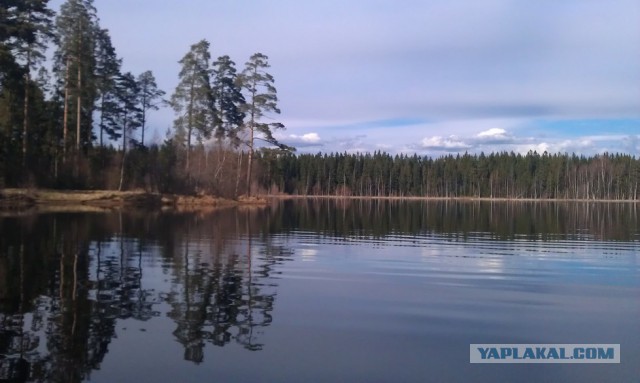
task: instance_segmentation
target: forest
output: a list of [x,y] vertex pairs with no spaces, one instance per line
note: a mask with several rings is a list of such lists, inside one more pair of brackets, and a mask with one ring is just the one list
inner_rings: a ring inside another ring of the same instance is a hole
[[334,153],[328,154],[274,154],[278,151],[262,151],[263,170],[259,179],[263,187],[270,187],[269,191],[274,194],[358,196],[459,198],[562,199],[636,200],[638,196],[638,182],[640,178],[640,161],[634,157],[626,154],[602,154],[590,157],[565,154],[538,153],[533,151],[523,155],[512,152],[449,155],[434,159],[429,157],[399,154],[394,156],[381,152],[362,154]]
[[[127,190],[140,189],[155,192],[191,194],[203,193],[232,198],[253,194],[279,194],[347,196],[597,199],[637,200],[640,161],[632,155],[604,153],[588,157],[565,153],[467,153],[432,158],[427,156],[383,153],[336,153],[296,154],[295,149],[278,141],[273,133],[286,127],[275,119],[280,112],[274,78],[269,72],[269,58],[261,53],[254,53],[240,69],[228,55],[212,58],[210,43],[204,39],[191,45],[179,62],[178,84],[174,90],[159,90],[152,70],[137,74],[123,71],[123,59],[118,56],[107,29],[102,28],[93,0],[67,0],[56,13],[49,8],[48,0],[4,0],[0,5],[0,187]],[[172,108],[176,117],[161,143],[149,141],[149,115],[161,108]]]
[[[122,71],[123,61],[117,54],[108,30],[101,27],[93,0],[67,0],[55,13],[48,5],[48,0],[5,0],[0,5],[0,187],[40,187],[66,189],[127,189],[138,188],[166,192],[192,193],[197,192],[227,195],[249,194],[253,185],[254,153],[264,144],[286,151],[294,150],[274,139],[273,132],[285,127],[273,117],[280,113],[274,79],[267,71],[270,66],[267,55],[254,53],[240,72],[227,54],[212,60],[210,43],[204,39],[192,45],[179,62],[178,85],[170,95],[158,88],[152,70],[137,74]],[[161,107],[170,107],[175,113],[175,119],[163,143],[150,143],[148,137],[148,116]]]

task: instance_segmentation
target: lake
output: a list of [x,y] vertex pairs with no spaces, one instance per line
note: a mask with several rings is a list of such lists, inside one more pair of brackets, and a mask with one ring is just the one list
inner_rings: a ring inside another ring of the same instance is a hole
[[[117,211],[102,213],[29,213],[0,215],[0,381],[95,382],[482,382],[506,381],[535,382],[636,381],[640,375],[640,230],[638,205],[619,203],[536,203],[421,201],[305,200],[275,202],[267,208],[235,208],[206,212]],[[513,344],[621,344],[620,364],[469,364],[469,344]]]

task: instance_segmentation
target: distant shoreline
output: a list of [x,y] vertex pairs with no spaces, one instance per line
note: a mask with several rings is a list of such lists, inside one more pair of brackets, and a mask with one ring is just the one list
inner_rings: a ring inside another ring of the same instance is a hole
[[181,211],[189,210],[198,211],[228,207],[241,206],[265,206],[272,200],[325,200],[400,201],[431,201],[521,203],[616,203],[637,204],[639,200],[593,199],[523,198],[455,197],[401,196],[356,196],[267,194],[249,198],[241,197],[236,200],[207,195],[199,195],[195,196],[157,193],[142,191],[81,190],[22,189],[14,188],[0,190],[0,210],[21,211],[33,209],[48,211],[103,211],[130,207],[139,208],[167,209]]
[[552,198],[518,198],[488,197],[440,197],[418,196],[353,196],[319,195],[290,195],[279,194],[275,195],[261,195],[261,198],[286,200],[287,199],[312,199],[353,200],[387,200],[400,201],[404,200],[409,201],[448,201],[471,202],[559,202],[600,203],[640,203],[640,200],[630,200],[626,199],[622,200],[612,199],[574,199]]

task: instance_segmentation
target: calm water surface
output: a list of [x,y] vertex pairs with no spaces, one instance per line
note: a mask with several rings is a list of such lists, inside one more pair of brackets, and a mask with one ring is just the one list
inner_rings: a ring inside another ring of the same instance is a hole
[[[459,203],[433,202],[289,201],[261,209],[232,209],[205,213],[145,212],[6,214],[0,217],[0,381],[103,382],[389,382],[592,381],[637,382],[640,377],[640,319],[639,207],[627,204]],[[621,363],[616,365],[575,364],[469,365],[469,343],[621,343]]]

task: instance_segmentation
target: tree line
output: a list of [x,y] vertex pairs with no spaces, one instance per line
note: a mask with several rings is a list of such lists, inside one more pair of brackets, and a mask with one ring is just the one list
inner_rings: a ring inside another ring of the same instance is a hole
[[[48,0],[5,0],[0,5],[0,187],[19,186],[108,189],[143,188],[158,191],[193,192],[197,191],[227,194],[250,193],[253,183],[254,153],[260,140],[286,151],[294,149],[278,142],[272,132],[285,127],[272,118],[280,113],[274,79],[268,72],[268,57],[260,52],[252,55],[240,73],[229,56],[223,55],[212,61],[209,41],[202,40],[192,46],[180,61],[179,83],[170,98],[158,87],[152,70],[137,74],[123,71],[123,60],[117,54],[108,30],[101,27],[93,0],[66,0],[57,14],[48,7]],[[161,107],[171,107],[177,116],[163,143],[148,143],[148,115]],[[218,186],[221,178],[234,180],[231,185]],[[47,52],[52,47],[52,62],[46,62]]]
[[[228,54],[212,59],[210,42],[204,39],[192,45],[179,62],[178,84],[170,96],[158,87],[152,70],[136,74],[123,71],[123,60],[118,56],[107,29],[102,28],[92,0],[66,0],[57,14],[48,7],[48,0],[5,0],[0,3],[0,187],[49,187],[53,188],[126,189],[140,188],[151,191],[182,193],[207,193],[229,197],[255,192],[311,195],[544,198],[597,199],[637,199],[637,186],[640,175],[638,160],[628,155],[606,153],[590,157],[532,152],[525,155],[507,153],[450,155],[439,158],[388,154],[379,152],[364,154],[293,154],[294,149],[277,141],[273,133],[285,127],[273,118],[279,113],[277,92],[267,56],[260,53],[253,54],[240,71]],[[149,115],[162,107],[172,107],[176,117],[163,142],[148,143]],[[50,62],[46,61],[47,49],[53,49]]]
[[427,197],[456,197],[558,199],[599,199],[636,200],[638,196],[638,184],[640,180],[640,160],[631,155],[605,153],[589,157],[572,154],[553,154],[531,151],[524,155],[512,152],[450,155],[434,159],[429,157],[399,154],[394,156],[381,152],[362,154],[334,153],[328,154],[290,154],[266,149],[261,154],[264,165],[263,173],[259,180],[262,187],[270,192],[303,195]]

